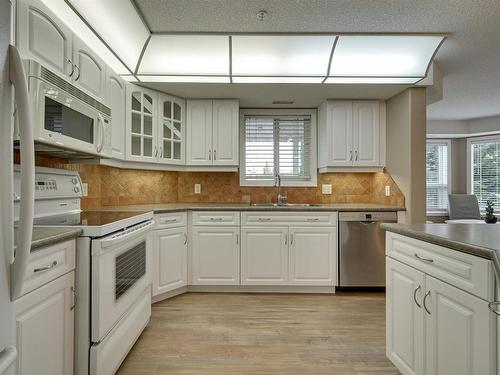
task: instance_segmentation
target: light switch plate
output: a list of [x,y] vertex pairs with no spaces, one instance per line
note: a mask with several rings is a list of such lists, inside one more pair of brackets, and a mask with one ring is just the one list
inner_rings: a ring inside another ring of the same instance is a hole
[[385,196],[389,197],[391,194],[391,189],[389,185],[386,185],[385,188]]
[[201,192],[201,184],[195,184],[194,187],[194,193],[196,194],[200,194]]
[[330,184],[322,184],[322,194],[332,194],[332,185]]

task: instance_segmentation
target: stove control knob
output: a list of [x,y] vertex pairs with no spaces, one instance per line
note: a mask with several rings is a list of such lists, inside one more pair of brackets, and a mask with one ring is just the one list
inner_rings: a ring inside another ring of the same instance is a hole
[[80,189],[78,189],[80,188],[75,186],[73,190],[74,190],[75,193],[78,193]]
[[72,178],[71,181],[75,186],[78,182],[78,180],[76,178]]

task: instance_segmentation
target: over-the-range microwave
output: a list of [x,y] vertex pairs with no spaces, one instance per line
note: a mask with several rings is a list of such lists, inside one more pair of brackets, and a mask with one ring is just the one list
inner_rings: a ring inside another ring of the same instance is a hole
[[25,60],[24,65],[27,76],[30,101],[33,107],[34,137],[35,142],[44,145],[55,147],[62,150],[105,157],[111,157],[111,109],[52,72],[44,66],[33,60]]

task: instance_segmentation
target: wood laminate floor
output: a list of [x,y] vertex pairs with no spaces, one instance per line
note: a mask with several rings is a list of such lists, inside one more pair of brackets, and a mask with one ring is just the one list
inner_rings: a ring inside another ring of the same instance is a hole
[[142,335],[118,371],[119,375],[251,374],[259,375],[268,374],[332,374],[336,375],[355,374],[400,374],[385,357],[385,299],[383,293],[345,293],[333,295],[269,294],[214,294],[188,293],[153,305],[151,322]]

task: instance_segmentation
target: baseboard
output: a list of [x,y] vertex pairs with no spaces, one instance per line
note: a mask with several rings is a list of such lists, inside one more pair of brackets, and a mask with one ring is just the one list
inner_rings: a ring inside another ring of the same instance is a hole
[[151,298],[152,303],[160,302],[160,301],[174,297],[187,292],[188,287],[184,286],[171,291],[154,296]]
[[191,285],[187,287],[187,292],[205,292],[228,293],[311,293],[331,294],[335,293],[335,287],[331,286],[256,286],[240,285],[236,286],[218,285]]

